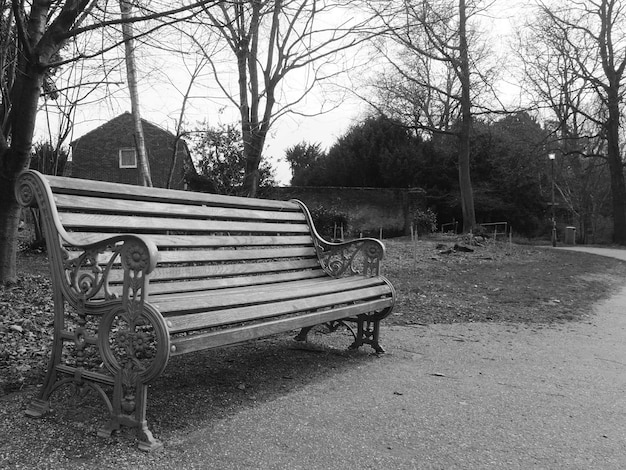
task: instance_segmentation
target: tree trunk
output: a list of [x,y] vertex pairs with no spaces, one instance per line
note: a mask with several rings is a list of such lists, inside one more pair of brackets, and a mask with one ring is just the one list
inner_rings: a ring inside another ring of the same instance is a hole
[[[476,226],[475,212],[470,172],[470,155],[469,130],[467,129],[459,133],[459,183],[461,199],[463,222],[463,232],[468,233],[474,230]],[[465,123],[461,125],[465,128]]]
[[10,178],[2,177],[0,185],[0,285],[13,284],[17,281],[16,258],[20,209],[14,196],[13,191],[15,179],[15,174]]
[[476,225],[473,195],[470,173],[470,141],[472,125],[471,100],[470,89],[471,85],[470,80],[469,54],[468,49],[466,31],[466,25],[467,21],[465,7],[465,0],[459,0],[459,71],[458,73],[461,84],[461,128],[458,136],[459,142],[459,157],[458,161],[459,169],[459,182],[462,208],[463,222],[463,232],[467,233],[474,230]]
[[614,29],[620,20],[624,19],[620,10],[612,1],[603,0],[600,4],[597,12],[601,25],[598,39],[599,55],[602,60],[603,70],[608,83],[606,87],[606,103],[608,114],[604,127],[606,132],[607,150],[607,156],[610,174],[613,216],[613,242],[622,245],[626,245],[626,187],[624,177],[624,169],[620,149],[620,124],[623,89],[622,81],[626,59],[623,55],[615,50],[618,34]]
[[249,132],[243,136],[244,145],[245,171],[243,185],[243,194],[248,197],[256,197],[258,192],[260,176],[259,170],[262,154],[262,150],[266,136],[262,133]]
[[[244,177],[243,188],[244,194],[248,197],[257,197],[260,180],[260,173],[259,169],[262,158],[263,149],[270,124],[272,110],[275,103],[274,94],[274,86],[270,84],[266,90],[266,98],[265,109],[262,120],[260,122],[257,115],[253,115],[253,124],[249,124],[242,134],[244,146],[244,155],[246,164]],[[253,101],[258,104],[259,100],[259,95],[251,97]],[[258,112],[258,105],[253,108]]]
[[613,242],[621,245],[626,245],[626,186],[624,176],[624,169],[621,157],[619,142],[619,98],[617,93],[611,90],[608,97],[609,107],[609,116],[606,127],[607,133],[608,160],[610,173],[613,216]]
[[[127,72],[127,76],[135,134],[135,144],[137,153],[140,182],[142,186],[152,186],[151,174],[146,149],[145,140],[141,118],[134,51],[135,47],[133,27],[131,23],[123,23],[122,28],[125,50],[125,59]],[[124,19],[130,18],[131,4],[128,0],[120,0],[121,17]]]
[[54,43],[51,47],[40,49],[38,57],[33,57],[31,52],[43,35],[51,2],[32,1],[25,34],[19,36],[20,44],[19,58],[9,96],[8,102],[13,104],[9,111],[8,124],[3,130],[4,134],[0,151],[0,285],[15,282],[17,277],[16,260],[19,218],[21,210],[14,195],[14,188],[17,177],[24,169],[28,168],[40,94],[45,70],[38,64],[47,61],[54,50]]
[[171,161],[166,187],[167,189],[171,189],[173,181],[174,174],[176,167],[178,151],[179,148],[180,136],[177,136],[174,141]]
[[31,150],[41,86],[43,81],[43,70],[33,65],[23,55],[11,92],[11,103],[20,103],[20,107],[13,107],[10,118],[11,130],[10,146],[0,149],[0,284],[14,283],[17,279],[16,259],[19,219],[21,210],[15,197],[14,190],[16,179],[21,172],[29,167]]

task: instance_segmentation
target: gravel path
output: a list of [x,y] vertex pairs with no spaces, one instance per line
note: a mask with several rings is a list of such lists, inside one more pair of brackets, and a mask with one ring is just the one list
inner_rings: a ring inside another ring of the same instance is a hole
[[312,469],[512,468],[617,469],[626,468],[626,354],[626,320],[622,313],[626,300],[626,290],[600,307],[598,316],[586,323],[568,324],[542,329],[492,324],[435,326],[384,330],[390,352],[377,362],[315,384],[306,389],[243,412],[211,428],[199,430],[186,444],[186,458],[200,468],[212,461],[215,468]]
[[558,249],[583,252],[610,257],[626,261],[626,249],[620,248],[603,248],[597,247],[575,246],[564,246],[556,248]]

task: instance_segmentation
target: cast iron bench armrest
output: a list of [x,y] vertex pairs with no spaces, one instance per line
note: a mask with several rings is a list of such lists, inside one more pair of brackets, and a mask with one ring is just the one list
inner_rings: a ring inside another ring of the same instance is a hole
[[[148,237],[136,234],[125,234],[115,235],[90,243],[83,243],[75,239],[74,234],[66,231],[57,211],[53,194],[43,176],[35,172],[25,172],[20,175],[15,190],[16,199],[23,207],[37,207],[41,213],[42,227],[47,241],[58,239],[60,243],[49,243],[49,255],[53,278],[58,279],[56,285],[62,289],[67,299],[75,306],[78,301],[83,304],[98,295],[106,300],[116,297],[108,291],[108,276],[115,262],[121,261],[126,277],[132,272],[134,278],[141,272],[142,279],[156,268],[158,249],[154,242]],[[79,252],[79,256],[70,256]],[[109,252],[108,259],[104,254]]]
[[355,275],[362,275],[368,277],[380,275],[380,264],[384,256],[385,250],[384,244],[379,240],[371,238],[361,238],[344,242],[330,242],[324,239],[316,230],[310,212],[304,203],[296,199],[292,200],[300,205],[307,218],[311,233],[320,263],[326,273],[333,277],[339,277]]
[[325,271],[330,275],[334,277],[340,277],[354,275],[361,275],[369,277],[380,275],[380,263],[384,256],[385,250],[384,246],[379,240],[371,238],[364,238],[338,243],[329,242],[321,238],[317,238],[315,245],[317,249],[319,260]]
[[[79,256],[69,257],[69,251],[64,252],[63,275],[70,289],[66,294],[68,298],[83,302],[89,301],[97,295],[102,299],[107,300],[118,297],[109,291],[109,274],[116,263],[121,263],[125,279],[138,279],[147,280],[146,276],[155,269],[157,263],[158,249],[154,243],[145,236],[131,234],[117,235],[92,243],[86,244],[76,243],[67,233],[63,238],[67,248],[71,248],[72,252],[82,252]],[[141,296],[145,297],[148,292],[140,292]]]

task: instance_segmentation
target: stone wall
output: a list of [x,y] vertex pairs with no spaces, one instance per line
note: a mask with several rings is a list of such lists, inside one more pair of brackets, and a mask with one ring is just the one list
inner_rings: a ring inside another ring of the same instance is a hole
[[311,212],[316,213],[321,208],[326,211],[339,214],[348,222],[344,228],[344,237],[349,238],[357,237],[361,235],[378,237],[382,228],[384,238],[410,234],[411,213],[413,208],[424,208],[424,192],[419,189],[367,188],[319,187],[278,187],[265,190],[261,197],[283,200],[298,199],[305,203]]

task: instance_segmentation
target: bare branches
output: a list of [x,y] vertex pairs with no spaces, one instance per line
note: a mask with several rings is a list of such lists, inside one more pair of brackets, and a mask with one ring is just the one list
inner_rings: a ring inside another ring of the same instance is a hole
[[623,174],[622,147],[623,134],[620,125],[622,120],[626,58],[626,6],[622,0],[590,0],[586,1],[557,1],[549,5],[539,0],[537,17],[541,25],[528,25],[534,44],[525,44],[523,59],[528,83],[540,100],[546,103],[556,118],[554,134],[558,136],[560,150],[566,155],[586,154],[595,156],[600,155],[608,162],[613,203],[614,239],[621,244],[626,244],[626,188]]
[[12,10],[13,14],[14,22],[16,28],[19,41],[22,45],[25,54],[30,57],[32,56],[32,47],[29,40],[26,24],[21,3],[17,0],[11,0]]
[[[345,72],[345,52],[361,44],[374,34],[365,17],[360,19],[361,13],[349,8],[349,3],[332,0],[235,0],[231,3],[222,3],[216,8],[205,9],[206,17],[213,30],[218,33],[231,52],[231,63],[236,62],[237,87],[231,86],[233,81],[229,74],[233,67],[228,67],[219,57],[207,56],[219,87],[230,102],[236,104],[240,112],[245,155],[249,165],[247,170],[254,173],[258,167],[266,136],[276,119],[293,110],[315,88],[325,81]],[[253,195],[255,174],[247,179],[247,192]],[[195,43],[203,50],[205,45],[194,39]],[[291,79],[295,85],[290,87]]]
[[461,192],[461,204],[465,231],[471,231],[476,223],[470,173],[470,136],[478,89],[485,89],[479,82],[490,75],[486,72],[475,73],[481,66],[482,48],[473,46],[479,43],[476,32],[469,27],[469,18],[478,13],[479,2],[463,0],[399,0],[398,2],[368,3],[384,32],[383,40],[378,46],[378,51],[386,59],[386,63],[394,71],[373,85],[379,89],[379,108],[410,125],[418,132],[432,134],[452,134],[457,137],[458,151],[459,185]]
[[[141,14],[124,18],[118,17],[113,19],[96,21],[90,24],[80,27],[70,28],[58,38],[65,40],[78,36],[90,31],[97,30],[112,26],[117,26],[126,23],[140,23],[156,20],[167,19],[166,24],[185,21],[194,17],[203,9],[209,5],[214,4],[217,0],[200,0],[193,3],[175,8],[171,8],[160,11],[150,10],[144,7]],[[178,17],[180,13],[186,13],[186,16]]]
[[[609,91],[623,75],[623,65],[615,63],[615,42],[607,36],[616,23],[614,17],[605,17],[611,11],[618,11],[613,2],[603,2],[577,3],[577,9],[568,6],[564,9],[555,8],[551,10],[544,4],[540,4],[537,18],[526,26],[530,32],[528,36],[521,40],[521,61],[523,65],[525,78],[531,93],[540,97],[555,114],[562,127],[570,119],[583,119],[593,126],[602,126],[605,120],[600,108],[608,106]],[[622,44],[622,51],[626,50]]]
[[[401,0],[400,2],[368,3],[384,31],[382,39],[375,44],[376,51],[384,60],[384,67],[389,70],[372,85],[379,90],[381,103],[398,103],[393,108],[386,106],[387,112],[401,119],[413,119],[413,127],[432,133],[449,132],[452,124],[460,118],[460,103],[465,93],[469,95],[473,112],[478,112],[483,106],[485,95],[496,96],[492,85],[494,71],[484,59],[490,54],[477,32],[469,26],[469,19],[486,14],[488,6],[493,2],[460,2],[453,0],[439,0],[432,2],[417,0]],[[461,36],[459,25],[462,21],[465,25],[465,34]],[[464,92],[462,83],[468,80],[469,89]],[[464,5],[464,18],[460,18],[460,5]]]

